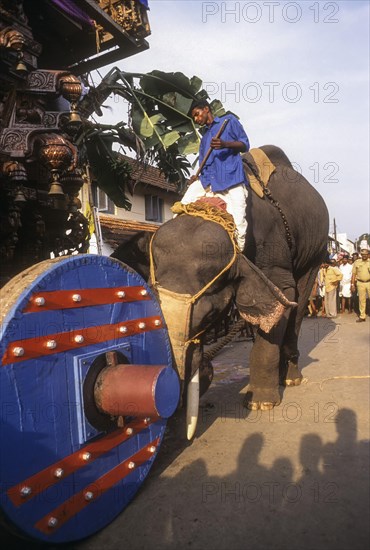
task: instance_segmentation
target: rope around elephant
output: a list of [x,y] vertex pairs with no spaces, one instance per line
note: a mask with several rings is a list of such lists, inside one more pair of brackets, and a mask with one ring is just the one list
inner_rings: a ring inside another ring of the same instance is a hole
[[227,335],[220,339],[220,341],[215,344],[209,349],[204,353],[203,357],[207,360],[211,361],[219,352],[223,347],[233,340],[242,329],[245,326],[246,322],[244,319],[239,319],[228,333]]

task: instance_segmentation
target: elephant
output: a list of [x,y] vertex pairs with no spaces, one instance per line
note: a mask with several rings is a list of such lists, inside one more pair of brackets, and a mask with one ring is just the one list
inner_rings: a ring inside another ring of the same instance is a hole
[[[138,270],[145,278],[149,278],[150,256],[152,260],[151,280],[164,303],[164,310],[172,309],[175,313],[166,319],[170,334],[172,322],[177,326],[175,339],[170,341],[174,347],[186,349],[182,357],[183,365],[177,364],[185,390],[196,372],[205,368],[202,342],[204,331],[228,312],[231,304],[235,303],[242,317],[258,327],[250,358],[250,378],[243,404],[250,409],[268,410],[281,403],[279,385],[299,385],[302,378],[298,366],[298,336],[310,293],[320,266],[326,256],[329,225],[328,211],[321,196],[300,173],[295,170],[285,153],[278,146],[266,145],[259,148],[274,167],[262,197],[249,190],[247,209],[248,225],[244,252],[235,254],[231,237],[221,225],[197,216],[181,215],[164,223],[156,232],[151,242],[149,234],[139,234],[130,244],[120,246],[113,255]],[[254,176],[263,185],[258,165],[250,152],[242,155],[246,173],[250,179]],[[182,303],[187,300],[193,302],[190,311]],[[167,300],[174,296],[176,300],[168,305]],[[179,332],[183,332],[183,341],[179,342]],[[185,316],[189,320],[185,331]],[[183,302],[175,302],[179,296]]]

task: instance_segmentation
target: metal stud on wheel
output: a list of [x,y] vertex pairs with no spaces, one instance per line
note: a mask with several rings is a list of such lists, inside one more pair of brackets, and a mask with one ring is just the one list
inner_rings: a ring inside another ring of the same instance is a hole
[[17,276],[1,290],[0,301],[2,320],[0,351],[2,362],[0,370],[0,398],[1,410],[0,441],[1,511],[15,528],[34,539],[52,542],[68,542],[86,537],[102,528],[114,519],[132,499],[148,473],[160,446],[167,419],[175,411],[179,397],[178,376],[172,368],[170,343],[159,306],[150,289],[136,272],[115,259],[91,255],[79,255],[42,262]]

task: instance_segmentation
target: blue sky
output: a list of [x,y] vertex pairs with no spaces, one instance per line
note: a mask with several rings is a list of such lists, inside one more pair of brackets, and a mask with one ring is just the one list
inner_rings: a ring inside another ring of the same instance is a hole
[[[154,69],[183,72],[190,77],[195,74],[201,78],[212,99],[221,99],[225,107],[238,115],[248,134],[252,147],[272,143],[283,148],[296,167],[321,193],[328,206],[332,230],[335,217],[338,233],[345,233],[352,239],[369,230],[369,2],[365,0],[326,2],[234,1],[151,0],[149,16],[152,31],[149,50],[120,62],[117,66],[126,71],[148,72]],[[121,120],[123,104],[112,103],[113,111],[105,116],[111,121]]]

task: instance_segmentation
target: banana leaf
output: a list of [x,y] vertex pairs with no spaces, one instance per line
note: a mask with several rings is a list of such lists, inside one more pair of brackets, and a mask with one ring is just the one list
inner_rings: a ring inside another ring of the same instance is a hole
[[[108,167],[98,169],[101,176],[101,186],[117,205],[127,204],[126,187],[122,181],[113,177],[112,170],[116,167],[118,172],[123,169],[112,148],[114,142],[134,147],[136,142],[141,155],[145,154],[147,159],[156,163],[171,183],[176,181],[184,187],[186,177],[190,171],[190,162],[185,156],[198,153],[200,138],[195,125],[188,113],[194,99],[204,98],[208,100],[208,94],[202,87],[202,81],[197,75],[190,78],[180,72],[166,72],[155,70],[149,73],[126,73],[115,68],[108,73],[106,83],[98,89],[102,98],[107,96],[107,92],[116,93],[131,105],[130,116],[130,128],[123,128],[121,123],[112,127],[111,135],[104,129],[102,139],[103,144],[96,145],[92,156],[100,154]],[[210,103],[214,116],[220,116],[226,114],[222,104],[219,100],[215,100]],[[116,192],[112,187],[117,186]],[[93,159],[94,164],[99,162]]]
[[196,134],[192,133],[181,137],[180,138],[177,143],[178,147],[178,150],[181,155],[185,155],[196,154],[199,150],[200,140]]
[[177,92],[168,92],[162,96],[163,101],[173,108],[188,116],[188,114],[191,106],[193,102],[193,99],[189,99],[182,95]]
[[222,116],[226,114],[226,112],[220,100],[213,100],[210,104],[210,106],[212,110],[213,115],[218,117]]
[[117,206],[131,211],[131,202],[127,196],[127,192],[130,191],[132,183],[131,176],[132,168],[120,153],[112,150],[110,140],[104,138],[108,136],[96,135],[88,140],[86,144],[87,152],[92,173],[96,181],[99,188],[103,190],[114,203]]
[[162,140],[166,148],[170,147],[173,144],[180,138],[180,134],[176,131],[170,131],[172,132],[168,132],[163,135]]
[[194,76],[190,79],[180,72],[164,72],[155,70],[142,76],[140,80],[140,85],[141,89],[150,95],[160,96],[170,91],[179,92],[190,98],[195,99],[195,95],[199,90],[202,84],[201,78]]

